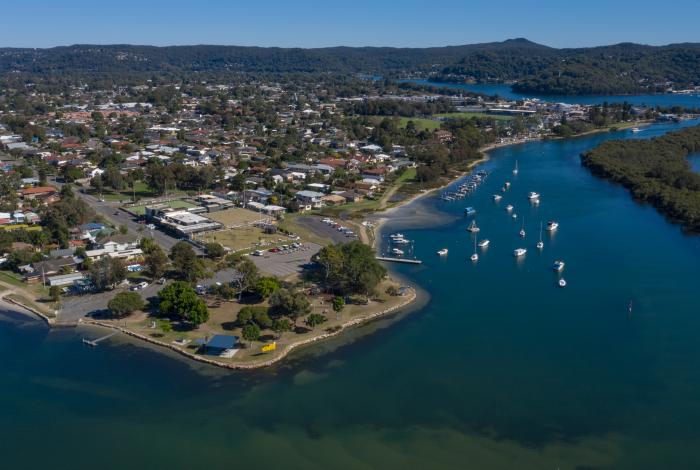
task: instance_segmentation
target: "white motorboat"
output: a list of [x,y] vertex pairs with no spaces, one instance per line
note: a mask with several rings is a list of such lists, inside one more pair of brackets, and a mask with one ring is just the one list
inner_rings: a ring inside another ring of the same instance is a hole
[[395,238],[390,241],[394,244],[406,245],[411,243],[410,241],[404,238]]
[[563,279],[559,279],[558,284],[560,288],[563,288],[567,286],[567,284],[566,280],[562,278]]
[[524,248],[518,248],[513,251],[513,256],[518,257],[524,256],[527,252],[528,251]]
[[474,251],[470,258],[472,262],[476,262],[477,261],[479,257],[477,252],[476,249],[476,237],[474,240]]
[[515,213],[513,213],[512,216],[513,219],[516,219],[517,218],[517,214]]
[[523,217],[522,227],[521,225],[521,230],[519,232],[519,236],[523,238],[526,236],[526,233],[524,229],[524,219]]
[[404,254],[404,251],[398,248],[394,248],[390,251],[395,255],[399,255],[399,256]]
[[393,238],[403,239],[404,237],[405,236],[401,233],[390,234],[390,238],[395,239]]
[[556,260],[553,265],[553,269],[558,272],[560,272],[564,269],[565,265],[564,261],[558,260]]
[[436,252],[440,256],[446,256],[448,253],[448,249],[446,248],[444,248]]
[[536,246],[539,250],[543,249],[544,245],[542,238],[542,221],[540,224],[540,237],[538,242]]
[[476,225],[476,221],[474,219],[467,229],[467,231],[474,233],[476,233],[480,231],[480,228]]
[[493,196],[493,200],[496,202],[500,201],[502,199],[502,195],[496,194],[494,195]]
[[507,190],[510,187],[511,183],[509,182],[505,182],[504,188],[505,187]]
[[486,239],[484,239],[478,242],[478,246],[481,248],[485,248],[489,246],[490,242],[490,240]]
[[642,131],[642,130],[636,127],[634,127],[630,130],[634,133],[638,133]]
[[527,197],[528,197],[529,200],[534,200],[539,199],[540,195],[539,193],[535,192],[529,192]]
[[513,210],[514,206],[513,208],[513,205],[508,204],[510,205],[507,205],[505,209],[509,212]]
[[559,226],[558,222],[554,221],[549,221],[546,228],[547,231],[555,231],[558,227]]

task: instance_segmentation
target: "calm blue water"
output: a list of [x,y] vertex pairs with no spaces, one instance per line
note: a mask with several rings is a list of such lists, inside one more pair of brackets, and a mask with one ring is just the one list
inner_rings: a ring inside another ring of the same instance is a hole
[[668,94],[642,95],[605,95],[587,96],[553,95],[522,94],[514,91],[506,84],[463,84],[430,82],[426,80],[405,80],[418,84],[459,89],[490,95],[498,95],[503,98],[513,100],[528,98],[538,98],[544,101],[555,102],[563,102],[573,104],[596,104],[605,102],[612,103],[620,103],[625,102],[636,105],[669,107],[678,106],[689,108],[700,108],[700,94],[692,95]]
[[[579,163],[578,153],[608,138],[657,136],[680,125],[655,125],[638,134],[621,133],[530,144],[496,150],[484,167],[493,172],[485,184],[468,200],[448,204],[431,196],[401,210],[387,232],[399,230],[414,240],[423,266],[395,266],[399,274],[427,289],[431,302],[414,312],[355,330],[353,335],[299,352],[282,366],[254,373],[231,373],[197,366],[116,338],[95,349],[80,345],[81,331],[48,329],[15,315],[0,323],[0,354],[4,358],[0,378],[0,450],[6,468],[230,468],[234,466],[280,466],[284,468],[430,468],[575,469],[700,468],[700,434],[700,319],[697,295],[700,238],[686,236],[649,207],[636,204],[623,189],[592,177]],[[477,221],[492,244],[475,265],[467,260],[473,248],[462,211],[467,204],[478,208]],[[555,218],[562,224],[540,255],[534,248],[539,221]],[[567,289],[557,289],[550,263],[557,258],[566,260]],[[519,238],[520,218],[514,223],[502,208],[512,202],[528,231],[525,241]],[[507,179],[514,185],[499,206],[489,198]],[[531,207],[524,196],[532,190],[542,193],[540,208]],[[525,259],[518,263],[510,254],[517,245],[530,249]],[[446,246],[451,252],[440,260],[434,252]],[[515,177],[510,173],[517,159],[521,173]],[[630,298],[635,303],[632,316],[626,311]]]

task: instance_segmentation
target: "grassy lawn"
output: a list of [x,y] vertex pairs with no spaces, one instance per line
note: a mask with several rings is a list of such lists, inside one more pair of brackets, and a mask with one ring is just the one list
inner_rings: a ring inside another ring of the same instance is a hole
[[[224,362],[248,364],[269,359],[282,352],[289,344],[324,334],[330,328],[336,327],[353,319],[360,318],[403,303],[406,299],[402,297],[393,297],[386,294],[386,288],[390,285],[399,286],[394,281],[386,280],[377,288],[381,295],[367,305],[347,305],[339,315],[334,312],[330,304],[330,298],[326,296],[315,296],[309,297],[313,312],[324,314],[328,321],[314,329],[301,328],[296,332],[285,332],[277,339],[271,330],[264,330],[259,341],[238,350],[233,358],[229,359],[210,356],[214,359]],[[235,323],[239,310],[245,306],[234,301],[217,302],[213,300],[207,302],[211,316],[207,323],[194,330],[174,331],[164,333],[158,329],[151,328],[153,319],[144,315],[135,315],[127,321],[129,329],[166,343],[179,339],[195,340],[218,334],[242,336],[240,327]],[[269,353],[261,353],[261,345],[273,342],[277,342],[277,350]],[[195,353],[199,347],[191,343],[182,349]],[[304,322],[300,320],[297,325],[302,326]],[[266,306],[266,303],[261,303],[257,306]]]
[[0,271],[0,281],[7,282],[5,283],[11,284],[18,287],[26,287],[27,285],[23,282],[21,277],[19,274],[9,271]]
[[431,119],[419,118],[413,118],[401,117],[399,120],[399,124],[401,128],[405,128],[409,121],[413,121],[417,129],[434,130],[440,128],[441,122],[436,120]]
[[234,251],[253,251],[259,247],[270,248],[274,246],[291,243],[289,238],[280,233],[274,234],[264,234],[260,228],[252,226],[247,226],[234,229],[223,230],[209,233],[198,239],[204,242],[215,242]]
[[399,127],[405,128],[409,121],[413,121],[417,129],[421,129],[432,130],[439,129],[440,125],[440,121],[434,119],[411,117],[380,116],[372,116],[373,120],[377,123],[381,122],[385,118],[389,118],[391,119],[398,118],[399,122]]
[[463,119],[469,119],[474,117],[483,118],[492,118],[496,120],[507,121],[513,119],[513,116],[500,115],[483,113],[469,112],[457,112],[453,113],[447,113],[437,114],[433,117],[440,118]]

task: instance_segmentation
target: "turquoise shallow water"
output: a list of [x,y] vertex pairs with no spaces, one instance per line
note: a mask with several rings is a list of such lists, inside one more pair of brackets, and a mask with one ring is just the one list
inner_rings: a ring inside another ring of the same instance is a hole
[[[422,266],[396,266],[397,273],[427,289],[431,302],[415,311],[355,330],[350,337],[305,350],[280,367],[252,373],[229,373],[192,364],[116,338],[96,349],[80,345],[81,331],[69,330],[48,331],[38,323],[12,315],[0,324],[0,351],[3,361],[0,377],[0,451],[7,468],[221,468],[243,465],[282,465],[286,468],[698,468],[700,436],[700,310],[697,306],[700,238],[687,236],[649,207],[634,203],[623,189],[591,176],[579,163],[579,153],[608,138],[649,138],[680,126],[655,125],[637,135],[625,132],[561,141],[541,142],[496,150],[484,167],[493,173],[469,200],[448,203],[429,196],[403,209],[384,232],[399,230],[416,242],[416,255],[426,261]],[[491,245],[475,266],[468,261],[472,246],[462,211],[467,204],[478,209],[477,220]],[[561,226],[539,255],[535,249],[539,220],[557,219]],[[556,289],[551,264],[557,257],[566,260],[567,289]],[[526,240],[519,239],[520,220],[513,222],[502,208],[509,202],[526,221]],[[498,206],[489,198],[507,179],[514,184]],[[511,249],[522,245],[530,250],[520,264],[511,257]],[[542,194],[540,208],[531,207],[524,196],[531,190]],[[447,246],[449,257],[440,260],[434,251]],[[440,222],[438,226],[423,227],[427,215]],[[515,177],[510,173],[517,159],[521,173]],[[634,313],[629,317],[626,304],[633,299]]]
[[431,82],[427,80],[401,80],[425,85],[460,89],[490,95],[498,95],[503,98],[513,100],[528,98],[538,98],[544,101],[555,102],[563,102],[573,104],[597,104],[605,102],[612,103],[619,103],[626,102],[637,105],[669,107],[678,106],[689,108],[700,108],[700,94],[687,95],[683,94],[661,94],[639,95],[589,95],[581,96],[559,95],[540,95],[529,93],[521,93],[513,91],[509,85],[503,84],[464,84]]

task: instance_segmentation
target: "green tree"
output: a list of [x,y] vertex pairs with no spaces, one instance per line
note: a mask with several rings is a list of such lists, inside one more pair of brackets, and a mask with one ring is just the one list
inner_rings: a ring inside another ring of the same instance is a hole
[[343,310],[345,306],[345,302],[344,298],[340,296],[337,296],[333,298],[332,305],[333,310],[338,314]]
[[330,245],[321,249],[316,259],[321,268],[319,281],[331,290],[343,294],[353,294],[360,293],[368,295],[374,291],[376,287],[386,275],[386,269],[379,264],[371,247],[358,241],[354,241],[345,244]]
[[245,340],[250,342],[252,347],[253,342],[258,340],[260,336],[260,328],[254,323],[247,323],[242,329],[242,336]]
[[311,313],[306,319],[305,321],[306,325],[312,328],[313,329],[317,326],[327,321],[327,319],[324,315],[317,313]]
[[164,275],[168,260],[166,255],[159,245],[150,246],[147,251],[142,248],[144,252],[144,263],[146,268],[146,272],[152,279],[156,279],[160,278]]
[[170,256],[173,267],[179,278],[189,282],[193,282],[206,277],[206,273],[203,262],[197,256],[194,250],[190,244],[184,241],[178,241],[171,249]]
[[237,322],[239,326],[243,326],[249,323],[253,320],[253,309],[248,306],[242,308],[238,313],[237,318]]
[[286,318],[278,318],[273,321],[272,326],[272,330],[276,333],[278,338],[280,337],[282,333],[287,332],[292,330],[293,326],[292,322]]
[[157,321],[157,325],[163,333],[167,333],[172,331],[173,330],[172,323],[167,319],[158,319]]
[[268,298],[276,291],[281,287],[279,280],[275,277],[260,277],[257,282],[255,286],[255,291],[258,295],[264,299]]
[[49,290],[49,295],[50,297],[53,302],[58,302],[60,299],[61,292],[61,288],[58,286],[51,286]]
[[239,289],[239,301],[242,297],[242,294],[250,290],[257,282],[259,275],[259,271],[256,265],[250,260],[246,258],[242,258],[235,266],[237,273],[234,281],[237,285]]
[[311,311],[310,303],[304,294],[297,292],[290,292],[289,290],[281,288],[274,292],[270,298],[269,303],[273,311],[276,316],[286,316],[293,320],[296,324],[297,319],[306,315]]
[[114,288],[114,287],[125,279],[127,275],[127,271],[123,262],[117,258],[105,257],[95,262],[91,265],[89,270],[90,276],[94,285],[97,290],[102,290]]
[[262,329],[266,329],[271,327],[273,322],[268,313],[268,309],[264,308],[260,308],[253,311],[253,322],[258,325]]
[[220,244],[215,242],[205,243],[205,251],[207,256],[212,259],[219,259],[223,257],[225,253],[224,247]]
[[170,316],[176,316],[197,326],[205,322],[209,319],[209,313],[205,303],[202,299],[198,297],[191,285],[183,281],[176,281],[162,289],[159,293],[159,310],[163,315]]
[[127,316],[137,310],[142,310],[145,304],[140,295],[135,292],[120,292],[108,302],[108,308],[113,316],[120,318]]

